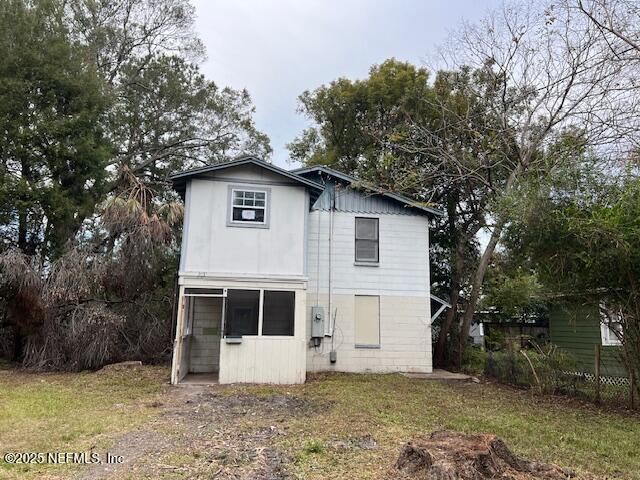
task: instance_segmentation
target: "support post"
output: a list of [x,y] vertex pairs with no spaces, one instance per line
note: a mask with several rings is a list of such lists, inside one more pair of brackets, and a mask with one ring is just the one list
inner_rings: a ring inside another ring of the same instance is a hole
[[178,306],[176,324],[175,336],[173,344],[173,349],[171,377],[171,383],[175,385],[180,381],[180,373],[179,368],[182,355],[182,347],[183,341],[182,337],[184,325],[184,317],[186,302],[186,298],[184,295],[184,287],[180,287],[178,291]]
[[600,403],[601,399],[601,381],[600,368],[601,360],[600,362],[601,352],[601,345],[596,343],[595,348],[595,360],[594,369],[596,388],[596,403]]
[[629,377],[630,381],[630,395],[629,393],[630,401],[630,409],[633,410],[635,409],[635,379],[633,373],[634,372],[631,372]]

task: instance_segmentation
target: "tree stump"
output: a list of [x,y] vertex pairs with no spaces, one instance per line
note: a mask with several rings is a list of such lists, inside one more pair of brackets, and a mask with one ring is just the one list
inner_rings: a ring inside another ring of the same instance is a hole
[[574,473],[555,465],[535,462],[518,457],[510,451],[503,441],[493,435],[467,435],[462,433],[449,431],[437,431],[429,436],[415,439],[404,446],[395,464],[396,478],[399,471],[404,478],[412,478],[430,480],[465,480],[506,479],[521,480],[537,479],[552,480],[564,480],[576,477]]

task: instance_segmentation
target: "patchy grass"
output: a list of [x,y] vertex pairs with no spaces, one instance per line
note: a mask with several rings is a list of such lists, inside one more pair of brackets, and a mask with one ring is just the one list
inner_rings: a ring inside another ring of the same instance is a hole
[[[640,417],[605,411],[561,397],[536,396],[527,392],[491,384],[442,383],[405,378],[399,375],[363,375],[327,374],[312,376],[304,386],[212,386],[193,390],[176,388],[162,393],[168,370],[146,367],[132,375],[129,371],[105,374],[36,375],[16,372],[0,373],[0,451],[85,451],[95,444],[98,451],[110,448],[117,437],[145,430],[152,449],[135,461],[135,468],[113,473],[113,478],[201,478],[239,476],[251,477],[252,468],[281,465],[296,478],[315,479],[331,478],[360,479],[384,478],[404,443],[415,436],[445,428],[471,433],[498,434],[517,455],[617,478],[640,479]],[[43,472],[66,476],[72,473],[68,468],[50,467],[21,470],[10,468],[0,462],[0,477],[40,477]],[[163,406],[150,406],[159,400]]]
[[[7,452],[85,452],[90,450],[103,451],[112,443],[118,434],[144,423],[157,414],[157,409],[153,404],[166,383],[167,372],[165,368],[146,367],[130,370],[91,373],[37,374],[8,369],[4,367],[0,372],[0,454]],[[9,465],[0,460],[0,478],[37,478],[51,471],[72,470],[74,466]]]
[[304,454],[320,454],[325,453],[326,448],[324,443],[320,440],[312,439],[314,440],[308,440],[305,444],[303,450]]
[[[300,388],[304,395],[333,402],[333,408],[323,414],[291,422],[290,430],[294,439],[311,437],[326,444],[345,438],[370,434],[376,439],[379,448],[373,450],[351,449],[341,455],[328,449],[324,454],[296,456],[295,472],[303,478],[322,478],[329,475],[339,478],[376,478],[395,460],[402,444],[414,436],[440,429],[450,429],[470,433],[490,433],[500,436],[514,452],[525,457],[555,463],[581,471],[632,478],[640,478],[640,417],[602,412],[593,407],[560,397],[535,396],[527,392],[491,384],[449,384],[409,379],[399,375],[320,375]],[[299,448],[294,440],[284,446],[295,453]]]

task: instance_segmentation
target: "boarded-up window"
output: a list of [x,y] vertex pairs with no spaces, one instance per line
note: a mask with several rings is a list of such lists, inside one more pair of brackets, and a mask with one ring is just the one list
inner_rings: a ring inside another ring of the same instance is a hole
[[262,335],[269,335],[294,336],[294,322],[295,292],[291,291],[272,291],[264,290],[263,320]]
[[355,217],[355,262],[361,262],[376,263],[379,261],[378,218],[371,218]]
[[380,346],[380,329],[379,296],[367,296],[355,295],[355,346],[363,348]]
[[227,294],[225,326],[225,336],[258,335],[258,323],[260,290],[235,290],[229,289]]

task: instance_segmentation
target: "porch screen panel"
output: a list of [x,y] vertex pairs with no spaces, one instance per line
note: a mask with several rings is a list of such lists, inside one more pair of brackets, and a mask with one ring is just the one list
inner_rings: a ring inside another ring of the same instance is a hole
[[363,348],[380,346],[380,325],[379,300],[379,296],[369,296],[355,295],[355,346]]
[[263,323],[262,335],[294,336],[294,325],[295,315],[294,311],[295,303],[295,292],[291,291],[272,291],[264,290]]
[[229,289],[227,292],[227,300],[225,320],[225,336],[258,335],[258,325],[259,305],[260,291],[256,290],[235,290]]

